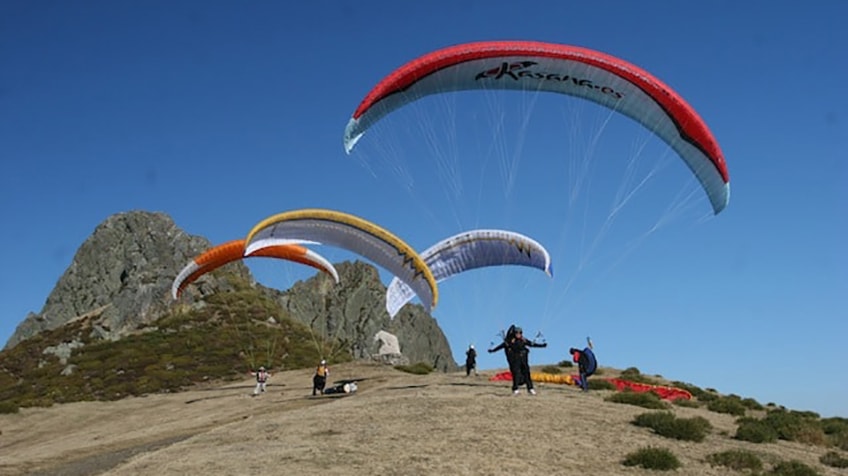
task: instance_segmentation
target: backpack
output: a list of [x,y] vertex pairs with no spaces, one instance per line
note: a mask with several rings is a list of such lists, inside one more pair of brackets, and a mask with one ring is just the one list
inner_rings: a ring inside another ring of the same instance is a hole
[[586,359],[585,367],[585,371],[587,375],[592,375],[597,369],[597,361],[592,349],[586,347],[582,352]]

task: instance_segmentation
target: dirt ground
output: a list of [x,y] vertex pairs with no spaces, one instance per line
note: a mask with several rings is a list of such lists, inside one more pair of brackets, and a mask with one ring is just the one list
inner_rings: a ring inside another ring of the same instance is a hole
[[331,381],[358,379],[358,392],[345,396],[311,396],[311,373],[308,369],[273,374],[267,392],[253,398],[253,380],[173,394],[154,395],[113,402],[91,402],[60,405],[45,409],[22,409],[19,414],[0,415],[0,475],[203,475],[356,474],[411,475],[509,474],[531,470],[537,474],[581,475],[656,474],[652,471],[622,466],[620,461],[630,452],[648,446],[669,448],[683,462],[677,475],[725,475],[733,471],[711,467],[703,460],[707,454],[740,447],[759,453],[766,464],[796,458],[827,476],[847,473],[822,465],[817,460],[827,449],[786,442],[755,444],[730,439],[735,431],[734,418],[700,409],[674,407],[678,417],[700,415],[712,421],[714,429],[704,442],[696,443],[665,439],[629,422],[647,409],[602,401],[608,391],[583,393],[574,387],[537,383],[538,395],[511,396],[509,383],[487,381],[494,371],[467,378],[464,373],[412,375],[378,364],[354,363],[332,368]]

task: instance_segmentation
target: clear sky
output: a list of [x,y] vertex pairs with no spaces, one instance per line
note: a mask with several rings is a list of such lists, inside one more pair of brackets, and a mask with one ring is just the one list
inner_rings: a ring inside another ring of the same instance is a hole
[[[166,212],[181,228],[217,243],[244,236],[254,223],[271,214],[304,207],[332,208],[380,223],[420,251],[451,234],[473,228],[506,228],[525,233],[546,245],[554,257],[554,278],[524,267],[477,270],[441,283],[441,302],[434,312],[460,362],[469,342],[479,347],[481,368],[504,367],[503,355],[484,352],[499,331],[515,321],[532,337],[541,331],[550,347],[532,351],[531,363],[556,363],[591,336],[602,364],[654,374],[822,414],[848,416],[848,270],[848,97],[844,90],[848,80],[848,3],[763,1],[451,2],[219,2],[7,1],[0,4],[0,206],[3,216],[0,341],[5,342],[28,311],[38,312],[80,245],[110,214],[137,209]],[[560,95],[458,93],[421,102],[392,114],[367,133],[350,157],[342,149],[342,130],[361,99],[386,73],[419,55],[456,43],[498,39],[539,40],[595,48],[642,66],[674,88],[700,113],[720,142],[729,165],[732,193],[729,208],[713,218],[706,198],[681,161],[645,129],[588,102]],[[282,289],[312,274],[293,265],[256,261],[250,264],[261,283]],[[343,250],[319,247],[318,251],[334,261],[356,258]]]

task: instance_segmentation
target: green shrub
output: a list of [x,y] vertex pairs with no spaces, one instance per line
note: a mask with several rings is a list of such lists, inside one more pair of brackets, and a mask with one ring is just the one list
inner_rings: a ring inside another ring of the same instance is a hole
[[650,428],[658,435],[674,439],[699,442],[704,440],[708,431],[712,429],[712,425],[707,420],[702,417],[684,418],[677,418],[670,412],[653,412],[639,415],[634,419],[632,423],[637,426]]
[[613,394],[605,399],[605,400],[610,402],[628,404],[650,409],[667,409],[669,405],[660,399],[656,394],[649,392],[640,393],[629,391],[624,391]]
[[425,375],[430,373],[434,371],[434,368],[430,364],[423,362],[419,362],[414,364],[408,365],[398,365],[393,368],[405,372],[413,374],[421,375]]
[[726,396],[728,397],[720,397],[707,403],[707,409],[714,412],[728,414],[736,416],[743,416],[746,412],[746,408],[738,397]]
[[666,411],[662,411],[660,412],[656,412],[644,413],[636,416],[632,422],[632,424],[641,427],[645,427],[655,429],[665,426],[670,426],[675,419],[676,418],[673,413]]
[[764,410],[764,406],[762,405],[754,399],[752,398],[746,398],[741,400],[742,405],[751,410]]
[[829,435],[833,434],[844,433],[848,434],[848,419],[841,417],[829,417],[821,420],[821,424],[823,429],[825,433]]
[[820,457],[820,462],[825,465],[837,468],[848,468],[848,458],[844,457],[839,453],[835,451],[830,451]]
[[621,377],[624,378],[628,379],[637,378],[641,375],[641,371],[636,367],[628,367],[621,372]]
[[22,401],[20,405],[22,407],[39,407],[48,408],[53,406],[55,402],[52,398],[44,396],[45,397],[36,397],[28,398]]
[[678,398],[672,401],[673,404],[677,406],[689,408],[696,408],[701,407],[697,400],[691,399]]
[[552,366],[548,365],[541,368],[541,372],[549,374],[561,374],[562,370],[558,367],[556,366]]
[[0,414],[11,414],[19,412],[19,408],[18,404],[12,401],[2,401],[0,404]]
[[670,384],[673,386],[688,391],[693,397],[698,398],[703,394],[707,392],[695,385],[680,381],[674,381]]
[[788,462],[781,462],[775,465],[767,474],[777,476],[817,476],[820,474],[812,468],[801,462],[793,460]]
[[708,403],[716,400],[722,397],[720,395],[709,390],[705,390],[697,396],[697,399],[702,402]]
[[557,366],[565,368],[570,368],[574,367],[574,365],[572,361],[568,360],[563,360],[557,363]]
[[821,420],[820,424],[831,445],[835,446],[843,450],[848,451],[848,419],[840,417],[829,417]]
[[821,446],[826,446],[834,442],[834,438],[826,433],[823,424],[813,412],[798,412],[782,410],[770,410],[762,420],[743,418],[738,421],[739,425],[736,436],[737,439],[759,443],[764,442],[771,442],[780,439]]
[[588,378],[588,386],[590,390],[617,390],[617,387],[606,379],[600,379]]
[[734,438],[739,440],[757,443],[768,443],[777,441],[778,437],[777,431],[772,427],[762,420],[750,419],[741,419]]
[[646,447],[629,454],[625,458],[621,463],[626,466],[639,466],[646,469],[664,470],[662,471],[678,469],[682,464],[672,452],[667,449],[662,448]]
[[760,458],[752,452],[745,450],[729,450],[723,452],[710,454],[706,457],[706,461],[713,466],[723,466],[738,471],[749,470],[753,472],[758,472],[763,469],[763,464]]
[[817,420],[820,419],[820,415],[816,412],[810,411],[804,411],[792,410],[789,412],[797,415],[802,418]]
[[628,380],[634,382],[655,385],[659,383],[657,380],[649,376],[642,374],[638,368],[634,367],[629,367],[621,372],[620,377],[621,379]]
[[844,451],[848,451],[848,434],[841,433],[839,434],[828,435],[828,439],[830,444]]
[[763,421],[774,429],[777,433],[779,439],[823,446],[827,444],[828,440],[825,434],[822,423],[818,418],[818,414],[811,412],[803,412],[779,410],[768,411]]
[[687,418],[678,418],[676,421],[675,438],[693,441],[703,441],[704,438],[713,428],[710,422],[706,418],[698,416]]

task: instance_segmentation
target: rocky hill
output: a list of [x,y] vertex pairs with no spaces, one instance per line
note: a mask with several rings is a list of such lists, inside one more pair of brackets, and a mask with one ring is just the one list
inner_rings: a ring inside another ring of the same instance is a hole
[[[47,298],[45,305],[39,313],[30,313],[17,328],[6,345],[10,348],[44,330],[56,328],[80,316],[97,315],[97,328],[103,338],[114,339],[136,328],[142,323],[152,322],[168,310],[171,304],[168,292],[173,278],[185,264],[197,254],[211,246],[209,241],[201,237],[189,235],[177,227],[170,217],[162,213],[135,211],[111,216],[99,225],[78,249],[71,263]],[[236,264],[233,271],[245,275],[249,272],[242,264]],[[226,286],[224,282],[212,281],[209,286],[216,289]]]
[[374,335],[383,329],[397,336],[404,356],[411,362],[423,361],[431,364],[434,368],[449,372],[456,369],[448,342],[437,322],[418,305],[407,306],[392,321],[385,310],[385,287],[380,280],[378,271],[372,266],[358,262],[354,263],[345,262],[336,265],[342,283],[336,286],[329,276],[322,274],[296,284],[278,298],[284,308],[294,317],[316,330],[326,329],[323,334],[327,337],[342,336],[350,342],[349,352],[356,358],[369,358],[375,351]]
[[[149,325],[172,310],[174,305],[169,294],[171,283],[181,268],[195,256],[212,246],[208,239],[190,235],[178,227],[167,214],[142,211],[132,211],[108,217],[79,248],[71,264],[59,280],[39,313],[29,313],[6,344],[6,350],[43,331],[56,328],[82,317],[89,318],[99,339],[117,340],[143,326]],[[341,282],[337,285],[325,275],[318,275],[281,292],[258,285],[243,262],[226,265],[227,273],[240,276],[281,304],[293,318],[309,326],[320,337],[331,337],[346,343],[351,354],[360,358],[369,357],[375,350],[374,335],[382,329],[398,336],[403,356],[412,362],[423,361],[445,371],[456,368],[448,342],[435,320],[419,306],[407,306],[396,319],[390,320],[384,308],[385,289],[374,266],[361,262],[337,264]],[[181,301],[191,306],[202,306],[202,296],[233,290],[230,282],[214,272],[204,276],[188,289]]]

